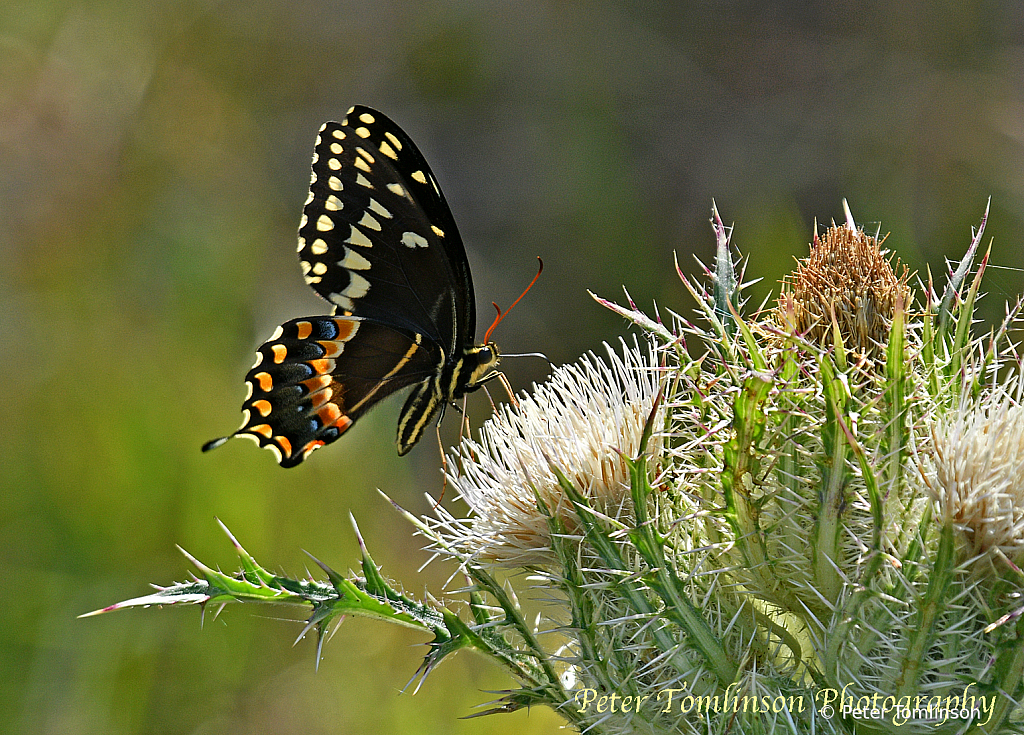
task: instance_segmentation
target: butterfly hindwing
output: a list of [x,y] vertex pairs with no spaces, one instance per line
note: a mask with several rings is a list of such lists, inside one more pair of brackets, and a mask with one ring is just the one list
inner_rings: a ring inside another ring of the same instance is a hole
[[259,348],[257,360],[246,377],[250,395],[243,404],[243,426],[235,433],[255,439],[260,446],[274,449],[281,465],[287,467],[298,465],[312,450],[335,441],[362,415],[379,400],[411,384],[421,382],[435,371],[439,359],[434,344],[420,335],[365,318],[349,316],[298,318],[282,325],[272,339]]

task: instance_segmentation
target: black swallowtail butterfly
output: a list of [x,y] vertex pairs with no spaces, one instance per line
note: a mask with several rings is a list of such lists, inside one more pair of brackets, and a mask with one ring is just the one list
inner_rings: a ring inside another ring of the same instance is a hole
[[243,404],[243,424],[234,434],[206,443],[204,452],[236,436],[246,436],[274,452],[281,467],[299,465],[314,450],[336,440],[377,402],[407,386],[414,386],[399,417],[397,436],[398,453],[403,456],[418,442],[431,420],[449,404],[496,376],[499,353],[494,343],[475,344],[475,301],[469,263],[452,214],[432,172],[414,142],[392,121],[372,108],[351,107],[342,123],[328,122],[319,131],[312,160],[310,191],[300,222],[298,252],[305,281],[334,307],[332,315],[300,318],[285,323],[259,348],[256,363],[246,376],[249,394]]

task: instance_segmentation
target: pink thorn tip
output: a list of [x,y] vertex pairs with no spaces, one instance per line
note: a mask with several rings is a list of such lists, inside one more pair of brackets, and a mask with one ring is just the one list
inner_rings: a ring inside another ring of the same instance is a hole
[[713,204],[712,209],[713,217],[711,221],[716,238],[716,244],[718,248],[727,247],[730,239],[730,234],[723,222],[717,209],[717,205],[713,199]]

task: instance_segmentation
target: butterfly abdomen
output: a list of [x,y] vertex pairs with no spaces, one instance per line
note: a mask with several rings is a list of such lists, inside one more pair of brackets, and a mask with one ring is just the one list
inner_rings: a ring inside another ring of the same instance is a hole
[[446,361],[443,368],[430,379],[416,386],[407,399],[399,418],[397,437],[398,452],[400,456],[405,454],[417,443],[435,415],[443,411],[449,401],[455,401],[476,390],[485,382],[496,375],[496,368],[500,358],[497,348],[492,342],[485,345],[475,346],[464,351],[454,359]]

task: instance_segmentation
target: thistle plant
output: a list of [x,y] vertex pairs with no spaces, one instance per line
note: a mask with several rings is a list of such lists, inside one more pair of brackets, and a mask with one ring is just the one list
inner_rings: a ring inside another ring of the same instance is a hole
[[[303,605],[321,644],[342,615],[367,616],[419,629],[433,636],[418,672],[422,681],[442,659],[461,649],[474,649],[506,668],[517,685],[491,704],[488,714],[547,704],[581,733],[1024,732],[1024,626],[1020,561],[1024,547],[1024,411],[1019,359],[1011,336],[1022,303],[1008,307],[1004,322],[980,338],[971,332],[988,252],[976,263],[987,211],[964,256],[941,289],[912,275],[845,210],[845,222],[814,232],[809,254],[783,282],[778,297],[751,309],[730,243],[731,232],[713,211],[717,258],[701,279],[678,274],[698,306],[692,319],[670,310],[644,315],[628,297],[625,306],[594,297],[636,327],[633,339],[555,370],[545,383],[503,407],[448,457],[448,481],[470,508],[464,518],[439,507],[422,519],[396,507],[440,561],[456,568],[447,601],[411,598],[382,576],[363,543],[360,571],[344,575],[319,562],[326,579],[290,578],[266,572],[232,537],[243,566],[235,576],[214,571],[193,558],[197,578],[109,608],[178,603],[270,602]],[[541,616],[528,622],[519,601],[526,596],[543,601]]]

